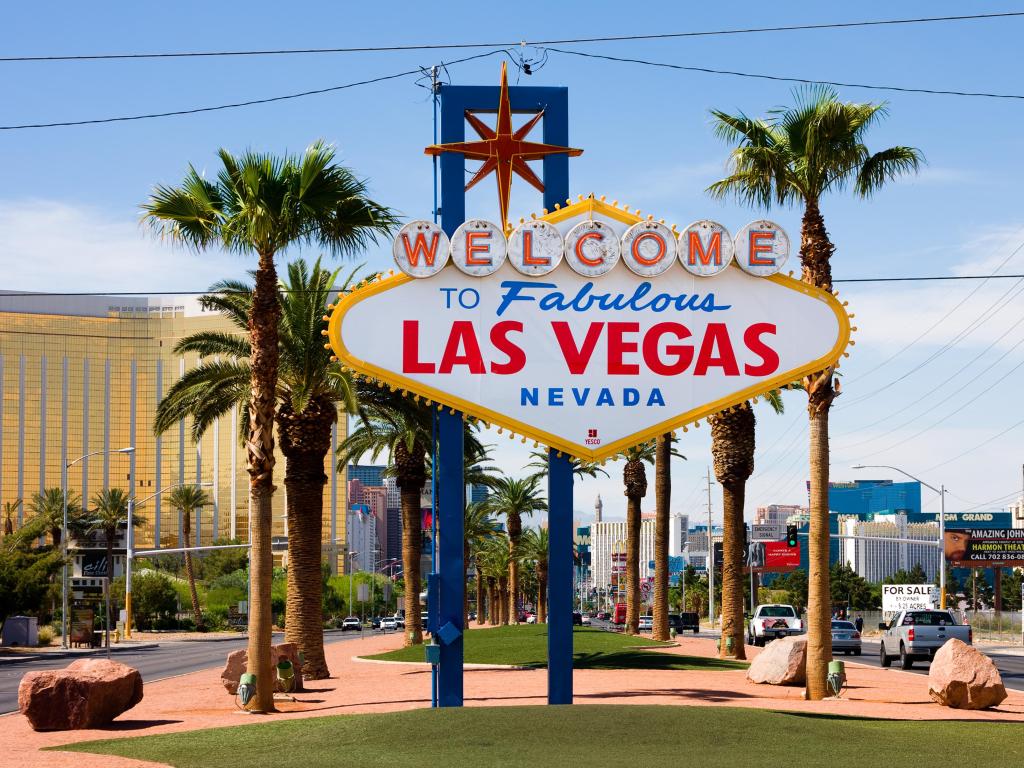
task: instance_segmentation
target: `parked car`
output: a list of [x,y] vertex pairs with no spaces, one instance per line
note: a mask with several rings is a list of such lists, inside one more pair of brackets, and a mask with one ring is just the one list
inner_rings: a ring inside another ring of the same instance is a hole
[[611,619],[611,614],[605,611],[601,611],[596,614],[596,619],[603,621],[607,621]]
[[971,626],[959,624],[951,612],[944,610],[924,610],[920,611],[904,611],[896,614],[888,624],[880,622],[880,662],[882,667],[889,667],[894,658],[899,658],[902,669],[910,669],[915,661],[931,661],[938,650],[949,639],[955,638],[972,645],[973,635]]
[[526,613],[525,624],[537,624],[537,616],[532,613]]
[[669,629],[674,629],[678,632],[687,631],[698,632],[700,627],[698,614],[694,612],[684,612],[679,614],[668,614],[667,618]]
[[572,625],[583,625],[583,618],[581,612],[572,612]]
[[649,615],[644,615],[639,617],[639,621],[638,628],[639,631],[653,631],[653,616]]
[[397,614],[392,617],[396,622],[398,628],[404,629],[406,625],[405,620],[404,614]]
[[375,616],[371,618],[371,626],[375,629],[380,628],[382,620],[386,617]]
[[350,616],[343,619],[341,627],[342,631],[353,630],[360,631],[362,628],[362,621],[357,617]]
[[853,622],[842,620],[832,620],[831,625],[832,649],[834,654],[841,652],[847,655],[851,654],[860,656],[862,652],[861,636]]
[[581,618],[581,624],[587,626],[592,625],[591,617],[587,614],[583,614]]
[[398,623],[395,617],[384,617],[379,620],[379,627],[382,631],[393,630],[398,630]]
[[794,635],[804,634],[805,628],[794,607],[790,605],[780,604],[767,604],[757,606],[753,616],[748,623],[747,634],[747,643],[751,645],[762,646],[769,640]]

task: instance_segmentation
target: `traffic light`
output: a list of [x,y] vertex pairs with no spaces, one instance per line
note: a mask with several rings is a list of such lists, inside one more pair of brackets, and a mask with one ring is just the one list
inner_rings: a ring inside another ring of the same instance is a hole
[[788,525],[786,531],[786,541],[787,547],[794,548],[798,546],[798,527],[795,525]]

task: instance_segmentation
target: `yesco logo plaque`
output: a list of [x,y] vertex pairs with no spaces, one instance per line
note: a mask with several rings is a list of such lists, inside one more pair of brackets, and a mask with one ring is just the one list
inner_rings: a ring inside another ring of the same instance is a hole
[[507,236],[496,224],[469,219],[449,239],[435,223],[412,221],[399,232],[392,247],[401,275],[379,280],[342,299],[331,316],[328,336],[338,358],[353,370],[436,404],[451,407],[579,457],[604,459],[653,436],[690,423],[835,363],[849,342],[849,318],[832,295],[778,273],[790,255],[789,236],[773,222],[755,221],[732,234],[718,223],[702,220],[680,231],[591,198],[522,223]]

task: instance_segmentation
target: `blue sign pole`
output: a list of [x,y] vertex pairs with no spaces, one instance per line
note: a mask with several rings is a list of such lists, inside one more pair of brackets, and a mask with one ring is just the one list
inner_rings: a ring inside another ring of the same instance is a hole
[[548,704],[571,704],[573,700],[573,635],[572,616],[573,582],[572,499],[573,473],[570,457],[549,448],[548,501],[549,506],[548,655]]
[[433,544],[438,554],[439,579],[437,625],[436,637],[441,646],[438,670],[438,707],[457,707],[463,705],[463,657],[465,568],[464,559],[464,486],[463,473],[464,425],[461,413],[445,408],[438,413],[438,464],[436,473],[438,477],[438,540]]

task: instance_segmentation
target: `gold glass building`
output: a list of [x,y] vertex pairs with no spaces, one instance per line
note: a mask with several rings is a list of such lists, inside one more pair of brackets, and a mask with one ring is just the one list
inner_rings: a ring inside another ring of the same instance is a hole
[[[0,298],[0,502],[23,499],[18,514],[19,525],[29,513],[29,499],[44,488],[60,486],[63,465],[96,450],[104,452],[76,463],[68,472],[68,488],[87,502],[96,492],[108,487],[133,488],[137,501],[154,496],[136,511],[142,522],[135,534],[135,549],[183,546],[179,516],[161,494],[178,483],[205,483],[213,504],[201,511],[193,525],[194,544],[207,545],[218,539],[248,540],[248,478],[245,452],[238,440],[239,413],[235,410],[219,419],[198,443],[192,442],[187,421],[157,438],[151,428],[157,403],[170,386],[198,361],[195,355],[177,356],[172,351],[179,338],[201,330],[237,330],[218,313],[203,311],[196,296],[116,296],[1,293]],[[331,542],[345,541],[346,483],[335,471],[332,452],[325,464],[324,527],[325,555],[331,551],[337,568],[337,551]],[[283,457],[279,454],[275,470],[274,533],[281,551],[287,536]],[[345,437],[346,421],[342,416],[332,433],[333,446]],[[134,445],[135,454],[118,454],[117,449]]]

